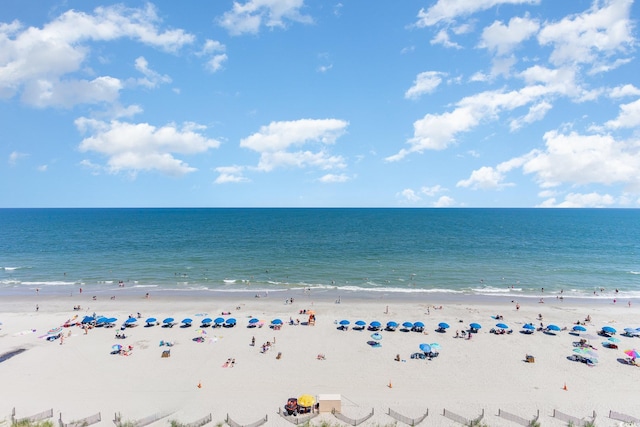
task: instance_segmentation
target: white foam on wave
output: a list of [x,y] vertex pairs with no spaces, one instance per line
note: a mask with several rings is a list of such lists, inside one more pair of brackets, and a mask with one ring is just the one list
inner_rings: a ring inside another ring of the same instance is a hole
[[25,281],[20,283],[23,285],[32,286],[70,286],[75,284],[77,282],[59,281]]
[[630,274],[636,275],[640,275],[640,271],[629,271]]

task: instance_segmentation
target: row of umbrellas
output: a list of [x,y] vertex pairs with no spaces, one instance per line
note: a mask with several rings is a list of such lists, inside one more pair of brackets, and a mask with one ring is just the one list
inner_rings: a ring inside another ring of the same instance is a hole
[[[357,326],[362,327],[368,326],[372,328],[382,328],[382,323],[376,320],[372,321],[368,323],[362,320],[358,320],[353,323]],[[424,328],[425,326],[423,322],[408,322],[408,321],[401,324],[402,327],[407,329],[416,328]],[[400,326],[399,322],[390,321],[386,323],[386,328],[396,328]],[[338,323],[343,326],[347,326],[352,323],[348,320],[344,319]]]

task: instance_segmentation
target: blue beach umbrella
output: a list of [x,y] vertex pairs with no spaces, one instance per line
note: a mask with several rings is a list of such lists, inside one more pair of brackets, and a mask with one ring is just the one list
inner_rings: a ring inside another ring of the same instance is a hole
[[431,343],[430,345],[432,350],[440,350],[441,348],[440,344],[438,343]]
[[185,326],[190,326],[192,324],[193,320],[190,318],[187,318],[183,319],[181,323]]
[[253,324],[251,325],[258,323],[259,321],[259,319],[257,318],[252,318],[249,320],[249,324]]
[[391,321],[387,322],[386,326],[390,328],[396,328],[398,327],[398,323],[394,321]]
[[169,318],[165,318],[162,322],[164,324],[169,324],[173,323],[175,319],[171,317],[167,317]]
[[451,326],[450,325],[444,322],[442,322],[438,324],[439,328],[446,329],[447,329]]
[[83,324],[90,323],[94,321],[95,321],[95,317],[91,316],[84,316],[84,317],[81,323]]
[[96,321],[97,326],[98,325],[102,325],[106,323],[108,323],[108,318],[104,316],[100,316]]
[[420,350],[426,353],[428,353],[432,351],[432,349],[431,345],[426,343],[423,343],[419,345]]
[[378,333],[375,333],[371,335],[371,338],[375,340],[376,341],[380,341],[382,339],[382,335]]
[[604,326],[601,330],[607,333],[610,333],[615,334],[617,332],[615,328],[608,326]]
[[478,323],[472,323],[468,326],[470,326],[470,328],[477,329],[481,329],[481,325]]
[[346,320],[341,320],[339,323],[340,325],[345,326],[350,324],[350,321],[345,319]]
[[147,325],[152,325],[156,323],[157,321],[157,319],[153,317],[149,317],[151,318],[147,318],[145,322],[146,322]]
[[587,330],[586,327],[585,327],[581,325],[574,325],[572,329],[573,331],[584,332]]
[[355,322],[355,325],[360,326],[366,326],[366,322],[362,320],[359,320]]
[[274,325],[280,325],[284,322],[281,319],[277,318],[275,319],[273,319],[271,323]]
[[217,317],[219,318],[214,319],[214,323],[217,325],[223,324],[225,321],[225,319],[221,317]]
[[613,337],[609,337],[611,338],[608,338],[608,341],[615,343],[619,343],[621,340],[617,338]]
[[211,324],[214,321],[210,318],[206,318],[202,320],[201,323],[207,325]]
[[402,326],[405,328],[409,329],[413,328],[414,324],[411,322],[405,321],[407,322],[403,322]]
[[370,321],[370,326],[374,328],[380,328],[382,326],[380,322],[378,321],[372,321],[371,323]]
[[523,329],[530,330],[535,330],[536,327],[530,323],[526,323],[528,324],[523,325]]
[[426,325],[422,322],[418,321],[419,322],[415,322],[413,326],[415,327],[413,328],[424,328],[425,326]]
[[560,327],[554,324],[549,324],[546,329],[552,331],[560,331],[561,329]]
[[134,323],[138,321],[136,320],[138,319],[132,317],[128,318],[124,323],[129,325]]
[[500,323],[496,324],[497,329],[498,328],[505,329],[509,329],[509,326],[504,323]]
[[230,325],[235,325],[237,322],[235,318],[228,318],[225,322],[225,324]]

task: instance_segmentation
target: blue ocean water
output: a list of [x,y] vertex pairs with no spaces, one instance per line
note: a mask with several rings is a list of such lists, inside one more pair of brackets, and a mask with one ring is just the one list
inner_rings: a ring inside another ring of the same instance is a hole
[[589,209],[0,209],[0,295],[30,293],[36,289],[63,293],[83,288],[88,292],[103,292],[118,288],[121,280],[127,288],[148,288],[156,291],[272,291],[311,288],[337,288],[349,292],[428,292],[531,296],[555,294],[608,298],[616,288],[621,296],[640,297],[640,210]]

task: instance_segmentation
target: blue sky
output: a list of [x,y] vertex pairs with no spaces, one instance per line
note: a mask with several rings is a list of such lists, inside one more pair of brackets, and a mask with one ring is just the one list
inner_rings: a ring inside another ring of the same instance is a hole
[[3,0],[0,17],[0,207],[640,207],[640,88],[637,28],[640,6],[632,0],[433,0],[373,1],[279,0],[115,2]]

